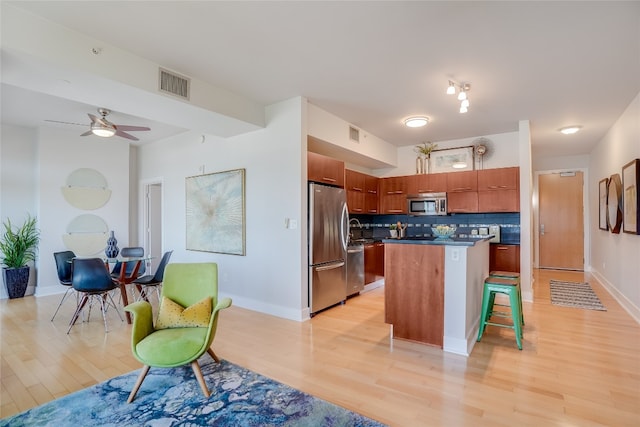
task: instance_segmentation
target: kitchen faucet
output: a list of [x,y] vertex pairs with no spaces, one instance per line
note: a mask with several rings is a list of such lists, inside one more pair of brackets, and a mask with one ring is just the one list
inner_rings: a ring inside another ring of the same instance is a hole
[[349,240],[352,240],[353,238],[353,234],[351,231],[351,225],[352,221],[355,221],[360,229],[362,229],[362,226],[360,222],[357,218],[351,218],[349,221]]

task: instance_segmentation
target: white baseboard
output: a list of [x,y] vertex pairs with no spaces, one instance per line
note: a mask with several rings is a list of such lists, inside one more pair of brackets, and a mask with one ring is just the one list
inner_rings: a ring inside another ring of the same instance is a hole
[[592,269],[591,273],[605,289],[629,314],[636,322],[640,324],[640,308],[635,305],[623,294],[605,278],[600,273],[598,270]]

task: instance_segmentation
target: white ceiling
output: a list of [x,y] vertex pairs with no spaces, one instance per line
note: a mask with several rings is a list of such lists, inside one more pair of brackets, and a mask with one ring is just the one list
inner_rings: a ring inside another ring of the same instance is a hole
[[[588,153],[640,91],[640,2],[419,2],[309,2],[185,2],[163,1],[156,2],[50,1],[18,2],[2,1],[181,73],[266,105],[298,96],[397,146],[517,131],[519,120],[530,119],[534,155],[575,155]],[[86,114],[101,105],[83,105],[30,92],[25,98],[18,88],[2,85],[2,122],[34,126],[50,125],[44,119],[89,123]],[[183,130],[142,118],[115,114],[110,117],[115,123],[150,126],[154,132],[136,132],[148,142]],[[449,79],[471,84],[469,113],[458,114],[458,101],[444,93]],[[429,115],[432,124],[420,129],[405,129],[401,120],[412,115]],[[583,125],[583,131],[570,137],[559,135],[558,128],[574,124]]]

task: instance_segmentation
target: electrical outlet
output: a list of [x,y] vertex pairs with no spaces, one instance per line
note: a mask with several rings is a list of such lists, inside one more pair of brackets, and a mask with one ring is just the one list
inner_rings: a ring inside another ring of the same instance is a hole
[[459,261],[459,249],[452,249],[451,256],[452,261]]

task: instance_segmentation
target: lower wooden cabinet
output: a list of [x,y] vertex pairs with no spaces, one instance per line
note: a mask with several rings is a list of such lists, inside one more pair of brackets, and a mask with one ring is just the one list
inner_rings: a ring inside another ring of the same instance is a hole
[[511,244],[496,244],[492,243],[490,246],[490,270],[520,272],[520,246]]
[[365,267],[365,285],[372,283],[383,278],[384,276],[384,243],[374,243],[365,245],[364,261]]

